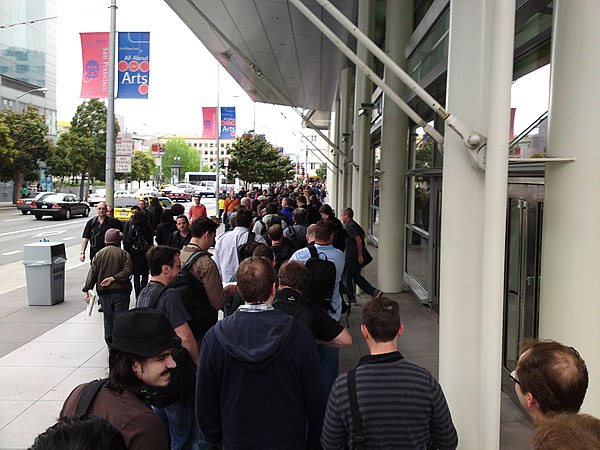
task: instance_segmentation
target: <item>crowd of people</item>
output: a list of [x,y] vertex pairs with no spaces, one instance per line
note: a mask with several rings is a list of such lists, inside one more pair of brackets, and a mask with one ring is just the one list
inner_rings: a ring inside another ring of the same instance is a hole
[[[393,449],[458,448],[458,437],[442,388],[430,372],[404,359],[397,346],[403,331],[398,302],[388,298],[360,273],[370,261],[363,228],[354,220],[354,210],[345,207],[338,219],[317,185],[290,185],[268,191],[230,192],[219,201],[219,216],[226,230],[217,236],[218,220],[209,219],[199,197],[186,215],[180,204],[164,210],[153,198],[148,207],[141,199],[125,226],[113,218],[104,202],[98,204],[98,216],[88,220],[83,233],[80,260],[84,261],[89,246],[90,269],[82,291],[89,302],[95,289],[104,315],[104,335],[109,348],[109,371],[107,379],[80,385],[66,399],[58,423],[37,438],[32,450],[66,448],[52,442],[88,442],[87,448],[171,449],[258,448],[318,449],[371,448]],[[538,424],[534,448],[545,449],[568,448],[546,445],[564,438],[574,443],[583,426],[589,431],[581,442],[600,442],[597,419],[577,414],[588,386],[586,365],[574,349],[549,341],[531,343],[523,352],[512,376],[520,401]],[[348,374],[339,374],[339,349],[353,344],[351,335],[341,323],[342,311],[356,303],[356,285],[372,298],[363,306],[361,332],[369,351]],[[132,288],[136,299],[135,308],[129,310]],[[105,433],[92,444],[88,437]]]

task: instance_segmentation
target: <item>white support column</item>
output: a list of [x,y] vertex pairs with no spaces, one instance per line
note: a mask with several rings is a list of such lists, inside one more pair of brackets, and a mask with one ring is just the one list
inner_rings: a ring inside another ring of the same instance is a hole
[[595,0],[580,0],[576,2],[557,0],[554,4],[552,40],[552,56],[548,138],[547,152],[550,157],[573,156],[577,158],[575,162],[562,164],[547,164],[543,224],[540,306],[540,338],[554,339],[577,349],[586,361],[590,382],[582,411],[600,417],[600,353],[597,346],[600,341],[600,301],[598,291],[598,268],[600,264],[600,144],[600,110],[598,103],[600,96],[598,49],[600,45],[600,28],[597,21],[600,16],[600,3]]
[[[379,239],[381,244],[378,251],[378,288],[385,292],[401,292],[403,284],[404,256],[404,239],[405,235],[404,224],[406,197],[405,173],[407,164],[408,136],[408,117],[400,111],[397,105],[384,94],[380,165],[381,169],[380,182]],[[404,47],[413,30],[413,0],[398,0],[387,3],[386,22],[395,26],[386,26],[386,53],[405,70],[407,64],[404,55]],[[386,69],[385,82],[401,96],[404,88],[396,76]]]
[[[480,430],[482,422],[481,341],[481,312],[484,193],[484,173],[473,166],[462,139],[446,126],[443,166],[443,188],[441,233],[439,363],[439,379],[445,393],[460,440],[460,447],[466,449],[489,448],[480,446]],[[446,108],[471,128],[486,134],[488,121],[487,101],[489,89],[490,54],[492,34],[492,0],[465,0],[450,2],[450,25]]]
[[[351,157],[351,149],[352,139],[351,132],[352,110],[353,106],[352,95],[353,91],[352,86],[353,68],[348,67],[342,70],[340,76],[339,90],[340,96],[340,134],[341,142],[340,149]],[[339,156],[340,166],[344,170],[339,178],[339,182],[337,186],[338,193],[337,200],[337,213],[341,209],[345,208],[350,205],[351,197],[352,166],[343,158]]]
[[[337,207],[337,190],[335,187],[338,185],[340,172],[335,167],[328,163],[327,166],[327,181],[326,185],[327,193],[327,201],[336,211]],[[338,94],[333,104],[332,112],[330,118],[329,138],[341,149],[340,122],[340,99]],[[331,159],[334,164],[340,167],[338,153],[332,151],[330,146],[326,151],[327,156]]]
[[[370,110],[361,115],[357,114],[361,108],[361,103],[371,103],[372,83],[362,71],[356,70],[355,76],[354,135],[354,161],[359,165],[358,169],[352,167],[352,204],[355,220],[365,228],[368,224],[369,173],[371,170],[370,127]],[[358,11],[358,28],[369,37],[372,38],[374,26],[374,0],[359,0]],[[357,56],[369,67],[373,67],[373,57],[364,45],[357,42]]]

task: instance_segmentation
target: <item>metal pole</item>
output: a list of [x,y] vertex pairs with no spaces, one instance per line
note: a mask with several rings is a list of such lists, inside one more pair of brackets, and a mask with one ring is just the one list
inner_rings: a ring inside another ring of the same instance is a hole
[[220,89],[220,63],[218,63],[217,68],[217,115],[216,113],[218,127],[217,128],[216,144],[217,148],[216,155],[216,170],[215,199],[216,213],[218,216],[219,206],[220,180],[220,136],[221,132],[220,109],[220,97],[219,93]]
[[[481,136],[477,133],[470,130],[458,119],[447,111],[423,88],[415,81],[397,64],[366,35],[343,14],[329,1],[325,0],[315,0],[326,10],[349,32],[376,57],[383,63],[386,68],[390,70],[410,89],[441,117],[447,124],[451,128],[460,135],[467,147],[472,148],[477,147],[481,142]],[[291,3],[303,11],[298,5],[301,0],[290,0]],[[418,124],[409,113],[400,105],[397,105]],[[303,4],[304,11],[310,11]],[[362,66],[356,65],[363,70]],[[406,108],[410,108],[406,103]],[[426,130],[429,135],[430,130]],[[432,135],[437,143],[437,139]],[[399,104],[393,99],[395,103]]]
[[487,152],[484,199],[481,302],[484,306],[481,312],[480,331],[481,377],[481,395],[480,448],[499,448],[500,428],[500,393],[501,389],[504,283],[506,208],[506,197],[508,177],[508,160],[510,117],[510,104],[513,62],[515,15],[515,0],[493,2],[493,38],[491,42],[489,107],[487,133]]
[[115,169],[115,135],[114,122],[115,118],[114,111],[115,71],[114,72],[115,51],[116,23],[116,0],[111,0],[109,44],[108,79],[107,125],[106,142],[106,170],[105,174],[106,182],[106,200],[108,206],[114,206],[114,191]]
[[356,65],[368,78],[385,92],[389,97],[395,103],[416,123],[422,127],[436,142],[443,146],[444,140],[443,136],[423,119],[391,89],[384,83],[382,79],[375,74],[371,68],[367,65],[345,44],[338,38],[334,32],[321,22],[317,16],[299,0],[288,0],[304,14],[306,18],[310,21]]

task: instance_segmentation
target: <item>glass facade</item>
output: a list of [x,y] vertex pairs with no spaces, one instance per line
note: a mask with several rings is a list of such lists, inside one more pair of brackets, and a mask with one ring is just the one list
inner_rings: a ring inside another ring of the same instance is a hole
[[0,74],[35,86],[49,87],[56,84],[56,22],[52,17],[56,16],[56,6],[54,0],[4,0],[0,2],[1,8],[0,14],[2,23],[6,26],[0,35]]

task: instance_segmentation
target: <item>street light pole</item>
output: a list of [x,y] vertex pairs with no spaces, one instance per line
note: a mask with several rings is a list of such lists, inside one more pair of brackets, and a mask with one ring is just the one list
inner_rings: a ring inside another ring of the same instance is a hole
[[116,0],[111,0],[110,15],[109,50],[108,73],[107,124],[106,145],[106,169],[105,173],[106,185],[106,202],[108,206],[114,206],[114,192],[115,170],[115,130],[114,123],[115,119],[114,110],[115,74],[114,68],[115,52],[116,22]]
[[46,87],[39,87],[37,88],[31,89],[23,93],[16,98],[16,102],[15,107],[16,107],[16,111],[19,112],[20,99],[26,95],[35,92],[41,92],[45,94],[48,90],[48,88]]

